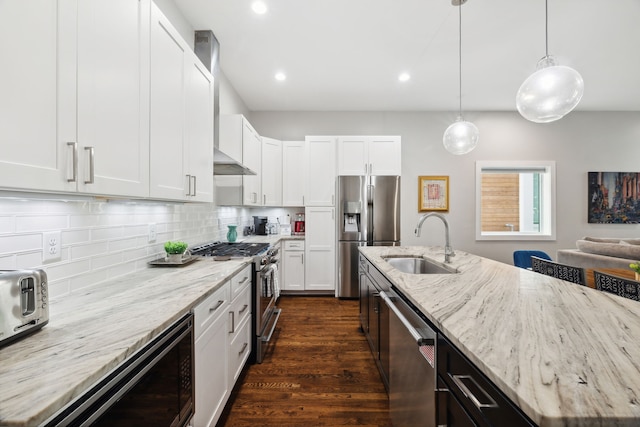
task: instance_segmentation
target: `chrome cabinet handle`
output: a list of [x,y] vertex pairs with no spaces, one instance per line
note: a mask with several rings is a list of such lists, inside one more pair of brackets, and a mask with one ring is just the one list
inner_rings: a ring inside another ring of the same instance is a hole
[[248,308],[248,306],[246,303],[241,310],[240,309],[238,313],[241,314]]
[[232,311],[228,313],[231,315],[231,329],[229,332],[229,334],[233,334],[235,331],[235,313],[236,312]]
[[192,176],[193,180],[193,196],[196,196],[197,192],[196,188],[197,184],[197,176]]
[[364,173],[367,174],[367,163],[365,163],[364,166]]
[[[465,396],[480,410],[484,408],[497,408],[499,407],[495,401],[487,393],[475,380],[472,376],[468,375],[453,375],[449,373],[449,375],[454,382],[460,389]],[[480,391],[484,394],[488,403],[481,403],[479,399],[471,392],[464,382],[465,380],[469,381]]]
[[95,156],[94,147],[88,146],[89,147],[84,147],[84,150],[89,152],[89,179],[84,181],[85,184],[93,184],[95,176],[94,171],[94,164]]
[[217,310],[224,302],[223,300],[219,300],[215,306],[209,308],[209,313],[211,313]]
[[78,169],[78,146],[77,142],[67,142],[67,146],[72,148],[72,178],[68,179],[67,178],[67,182],[75,182],[77,181]]
[[191,175],[187,174],[186,176],[188,183],[187,191],[185,195],[187,196],[191,196]]
[[244,353],[248,346],[248,343],[245,342],[243,345],[242,349],[239,351],[238,355],[242,355]]
[[266,205],[266,195],[267,194],[263,195],[263,205]]
[[239,282],[239,286],[240,285],[244,284],[248,279],[249,281],[249,278],[250,277],[246,276]]
[[301,264],[304,264],[304,254],[301,254]]
[[[418,346],[425,344],[425,339],[410,323],[400,311],[396,306],[388,295],[383,291],[381,291],[377,294],[383,299],[386,304],[395,314],[416,342]],[[375,292],[373,296],[377,296]]]

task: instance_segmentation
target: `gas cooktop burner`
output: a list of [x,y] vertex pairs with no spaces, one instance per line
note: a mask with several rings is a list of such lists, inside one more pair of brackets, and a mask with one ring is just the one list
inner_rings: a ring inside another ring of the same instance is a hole
[[212,242],[198,245],[189,248],[192,255],[205,256],[218,256],[243,257],[249,257],[261,254],[262,252],[266,251],[269,246],[269,243],[253,243],[241,242],[237,243],[221,242]]

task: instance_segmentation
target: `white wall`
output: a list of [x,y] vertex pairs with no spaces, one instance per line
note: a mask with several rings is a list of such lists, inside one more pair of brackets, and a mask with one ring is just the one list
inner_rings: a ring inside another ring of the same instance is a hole
[[[444,245],[444,231],[440,221],[430,219],[424,223],[421,239],[415,238],[413,231],[419,215],[417,208],[418,202],[417,177],[421,175],[448,175],[450,179],[450,209],[447,215],[451,228],[452,247],[505,262],[512,263],[512,250],[528,248],[545,250],[554,258],[557,249],[575,247],[575,241],[584,236],[629,236],[640,237],[640,225],[587,224],[587,171],[640,171],[640,112],[574,112],[558,122],[546,124],[536,124],[526,121],[517,112],[473,112],[465,114],[465,118],[474,122],[480,130],[479,146],[468,155],[454,156],[445,151],[442,145],[442,133],[455,118],[455,113],[415,112],[251,112],[251,123],[261,135],[284,140],[302,140],[305,135],[372,134],[397,134],[402,136],[402,244],[407,245]],[[555,160],[557,171],[557,240],[549,242],[517,241],[513,242],[475,241],[475,164],[476,160]]]

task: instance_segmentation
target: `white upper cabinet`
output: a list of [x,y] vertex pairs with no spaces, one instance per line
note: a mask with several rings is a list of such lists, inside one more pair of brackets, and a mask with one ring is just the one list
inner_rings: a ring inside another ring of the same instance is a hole
[[213,77],[203,66],[180,35],[157,7],[153,4],[151,24],[151,86],[150,139],[151,178],[150,197],[180,200],[213,202]]
[[238,205],[261,206],[263,202],[261,185],[262,139],[244,116],[240,114],[220,115],[220,133],[219,150],[241,163],[256,173],[256,175],[230,176],[217,176],[215,180],[217,194],[216,196],[218,204],[234,206]]
[[243,175],[243,197],[244,205],[253,206],[258,206],[262,205],[262,199],[261,176],[262,172],[261,168],[262,160],[262,140],[260,136],[245,118],[242,124],[242,142],[243,164],[247,167],[256,172],[256,175]]
[[[83,192],[106,195],[149,196],[149,36],[149,0],[93,0],[77,2],[77,108],[74,114],[77,118],[78,168],[78,189]],[[59,108],[59,114],[67,114],[73,111],[69,108]],[[74,47],[60,44],[68,53]]]
[[3,145],[12,149],[0,152],[0,185],[8,188],[72,192],[79,191],[93,194],[143,197],[149,195],[148,166],[149,123],[148,68],[148,27],[150,2],[146,0],[96,0],[79,2],[37,0],[26,2],[19,0],[5,0],[0,3],[0,54],[4,60],[0,72],[0,86],[2,113],[0,124],[0,139]]
[[263,206],[282,206],[282,178],[283,174],[282,149],[282,141],[266,137],[262,137],[262,182]]
[[[75,183],[67,183],[65,173],[67,151],[64,142],[58,143],[57,101],[56,89],[59,72],[57,65],[58,48],[57,43],[59,25],[65,16],[58,18],[59,1],[45,0],[24,1],[20,0],[0,1],[0,57],[4,59],[0,71],[0,147],[0,186],[7,188],[54,190],[75,190]],[[75,132],[69,141],[75,142]],[[73,146],[68,149],[71,159]],[[30,28],[38,31],[24,31]]]
[[282,206],[287,206],[300,207],[304,206],[306,165],[305,157],[306,153],[306,145],[305,141],[282,141]]
[[305,181],[306,185],[305,206],[333,206],[335,202],[336,155],[336,138],[332,136],[307,136],[305,139],[307,152],[305,158],[306,177]]
[[401,138],[398,136],[342,136],[338,138],[338,175],[401,175]]

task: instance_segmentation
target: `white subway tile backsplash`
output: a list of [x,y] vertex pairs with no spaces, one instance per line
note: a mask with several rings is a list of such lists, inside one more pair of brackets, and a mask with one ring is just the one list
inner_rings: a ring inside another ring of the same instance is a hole
[[[216,240],[226,240],[227,224],[252,225],[253,221],[249,210],[235,207],[217,207],[211,204],[168,203],[164,202],[93,199],[89,197],[68,197],[22,193],[0,192],[0,269],[33,268],[44,268],[49,278],[49,293],[52,298],[61,298],[77,290],[148,267],[148,261],[164,256],[164,243],[168,240],[182,240],[191,245]],[[61,260],[42,264],[42,231],[60,230],[62,243]],[[156,224],[157,241],[148,243],[148,226],[151,222]]]
[[86,244],[82,244],[75,246],[71,247],[70,258],[72,260],[87,258],[102,255],[108,253],[108,244],[105,240],[105,242],[97,242]]
[[42,248],[42,233],[25,233],[23,234],[12,234],[0,236],[0,254],[4,254],[17,253],[25,251],[34,251]]
[[6,234],[15,232],[15,217],[13,216],[0,216],[0,234]]
[[44,213],[41,215],[36,215],[20,216],[16,218],[16,232],[20,233],[23,232],[44,231],[49,230],[59,230],[68,227],[68,216],[64,215],[51,215]]

